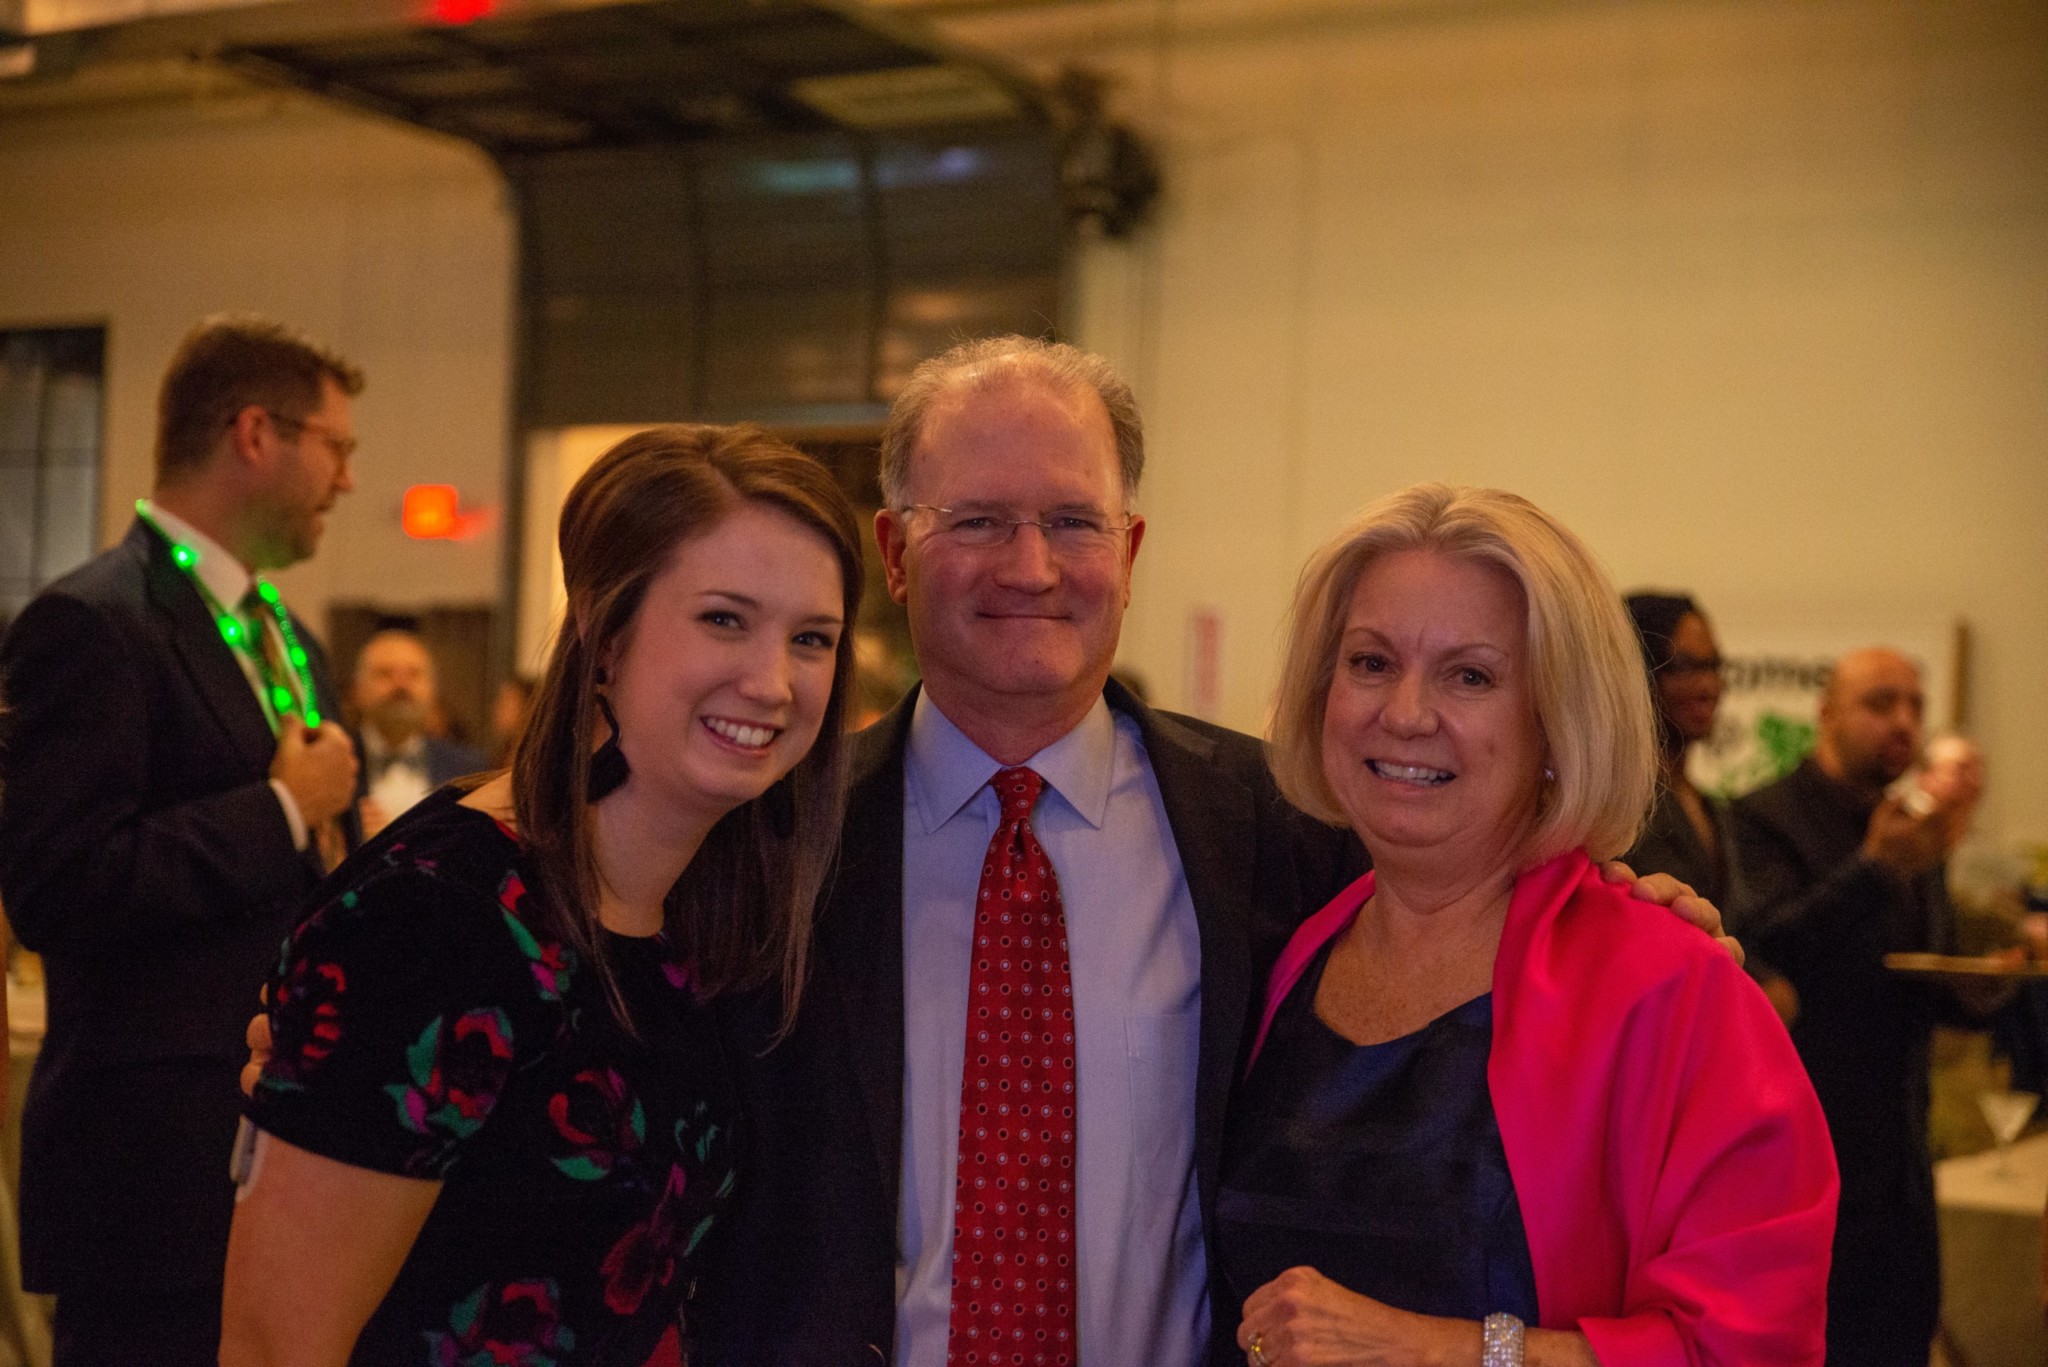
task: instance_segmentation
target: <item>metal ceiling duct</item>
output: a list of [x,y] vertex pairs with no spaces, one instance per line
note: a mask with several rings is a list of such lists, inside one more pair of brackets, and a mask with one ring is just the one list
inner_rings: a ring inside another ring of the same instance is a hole
[[948,47],[921,25],[832,0],[297,0],[286,3],[197,4],[190,0],[0,0],[0,26],[11,23],[33,58],[14,86],[59,80],[79,70],[180,59],[220,66],[266,83],[285,84],[478,143],[493,155],[672,142],[774,131],[889,128],[959,122],[1044,124],[1049,115],[1045,97],[1029,79],[984,57]]
[[788,424],[872,422],[915,362],[963,334],[1056,328],[1070,213],[1125,229],[1093,191],[1146,180],[1107,175],[1132,158],[1089,154],[1100,119],[993,59],[949,44],[920,22],[843,0],[317,0],[207,5],[185,0],[0,0],[27,35],[35,72],[0,84],[0,119],[39,89],[60,91],[68,71],[117,87],[107,73],[176,66],[294,88],[479,145],[506,173],[520,217],[519,425],[752,417]]

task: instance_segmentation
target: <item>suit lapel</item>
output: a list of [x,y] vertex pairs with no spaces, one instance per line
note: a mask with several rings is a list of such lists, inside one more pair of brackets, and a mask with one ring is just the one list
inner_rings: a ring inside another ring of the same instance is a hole
[[839,1016],[838,1025],[860,1096],[888,1211],[896,1210],[900,1180],[904,1057],[903,947],[902,943],[904,756],[916,693],[915,689],[893,712],[850,741],[849,792],[837,871],[818,931]]
[[128,532],[127,543],[144,561],[147,592],[152,606],[165,620],[170,644],[195,689],[236,749],[259,774],[268,772],[276,740],[246,678],[190,577],[174,564],[163,541],[138,519]]
[[[822,970],[838,1019],[830,1024],[845,1042],[848,1067],[856,1081],[888,1210],[896,1210],[900,1193],[904,1059],[903,870],[904,757],[916,695],[915,690],[893,712],[850,741],[849,794],[838,869],[818,927]],[[1136,720],[1159,788],[1198,922],[1202,985],[1197,1100],[1197,1162],[1206,1197],[1213,1194],[1225,1107],[1252,993],[1249,932],[1256,884],[1255,863],[1243,846],[1258,839],[1256,799],[1249,789],[1216,769],[1214,741],[1148,708],[1112,681],[1105,690],[1110,705]]]
[[1259,839],[1255,794],[1214,766],[1214,741],[1148,708],[1113,681],[1105,689],[1112,706],[1136,719],[1157,782],[1197,918],[1201,953],[1200,1032],[1196,1106],[1196,1160],[1206,1202],[1212,1198],[1220,1155],[1224,1110],[1244,1033],[1248,1006],[1252,998],[1250,932],[1256,886],[1256,861],[1244,848]]

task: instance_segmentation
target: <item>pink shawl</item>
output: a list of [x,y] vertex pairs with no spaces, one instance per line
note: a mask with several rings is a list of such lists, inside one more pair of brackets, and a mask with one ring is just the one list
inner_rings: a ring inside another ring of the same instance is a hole
[[[1494,1031],[1488,1081],[1531,1252],[1543,1327],[1584,1332],[1603,1367],[1822,1364],[1826,1287],[1838,1185],[1830,1138],[1817,1101],[1787,1034],[1761,993],[1713,941],[1602,880],[1584,853],[1575,850],[1522,873],[1515,885],[1493,974]],[[1350,924],[1373,891],[1369,873],[1300,926],[1273,969],[1254,1051],[1262,1047],[1275,1011],[1319,949]]]

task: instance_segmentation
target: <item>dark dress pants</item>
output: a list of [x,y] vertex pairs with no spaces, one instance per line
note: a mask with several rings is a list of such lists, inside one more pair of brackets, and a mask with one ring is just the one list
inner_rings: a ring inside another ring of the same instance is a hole
[[1843,1182],[1850,1197],[1839,1212],[1828,1293],[1827,1367],[1926,1367],[1938,1324],[1941,1292],[1938,1229],[1931,1174],[1922,1157],[1888,1199],[1877,1203],[1857,1200],[1852,1181]]
[[53,1367],[217,1367],[221,1329],[221,1288],[217,1286],[176,1291],[104,1291],[94,1288],[59,1293],[55,1306]]

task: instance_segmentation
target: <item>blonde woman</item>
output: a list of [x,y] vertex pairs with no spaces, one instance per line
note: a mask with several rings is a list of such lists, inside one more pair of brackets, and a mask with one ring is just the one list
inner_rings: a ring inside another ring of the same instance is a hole
[[1270,745],[1281,789],[1301,807],[1362,837],[1375,869],[1302,926],[1276,966],[1228,1148],[1216,1231],[1221,1275],[1243,1303],[1237,1342],[1253,1367],[1317,1364],[1818,1364],[1837,1183],[1826,1128],[1809,1084],[1773,1009],[1728,955],[1672,918],[1645,914],[1595,867],[1631,844],[1651,797],[1657,763],[1650,702],[1634,634],[1606,577],[1575,536],[1525,500],[1497,491],[1420,485],[1374,503],[1312,560],[1301,579]]

